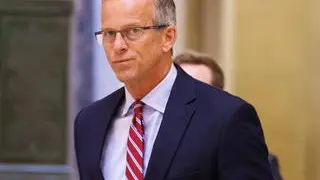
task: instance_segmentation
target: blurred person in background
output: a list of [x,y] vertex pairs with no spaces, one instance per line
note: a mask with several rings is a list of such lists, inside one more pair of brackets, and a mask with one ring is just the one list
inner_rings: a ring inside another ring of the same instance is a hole
[[172,49],[176,39],[176,16],[174,0],[102,0],[102,30],[95,34],[98,41],[103,47],[108,60],[117,77],[125,86],[106,97],[86,107],[79,112],[75,120],[74,133],[75,148],[80,180],[101,180],[105,179],[116,180],[160,180],[164,179],[205,180],[246,180],[250,179],[269,180],[273,179],[267,157],[268,153],[259,119],[253,106],[241,99],[218,89],[214,88],[192,78],[179,67],[172,63]]
[[193,51],[189,51],[191,52],[186,52],[180,54],[174,58],[174,63],[179,64],[182,69],[194,78],[208,84],[219,88],[223,90],[224,88],[224,74],[221,68],[214,59],[209,56]]
[[[194,51],[188,51],[190,52],[185,52],[178,55],[174,58],[174,63],[178,64],[183,70],[194,78],[198,80],[203,82],[221,89],[224,89],[224,74],[222,69],[214,59],[207,55]],[[270,153],[268,157],[269,162],[271,167],[272,173],[275,180],[282,180],[282,175],[281,177],[280,171],[279,164],[276,156]]]

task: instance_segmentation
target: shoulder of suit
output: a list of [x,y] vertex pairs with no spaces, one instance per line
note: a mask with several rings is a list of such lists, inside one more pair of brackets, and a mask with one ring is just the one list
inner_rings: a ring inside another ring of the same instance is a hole
[[79,113],[80,114],[91,114],[89,115],[100,113],[106,111],[105,107],[106,108],[109,106],[115,104],[119,97],[120,99],[124,94],[124,89],[123,87],[115,91],[109,95],[99,100],[98,100],[83,108],[82,109]]
[[238,108],[245,104],[249,104],[248,102],[241,98],[237,96],[225,91],[215,87],[209,85],[199,81],[195,80],[195,87],[196,95],[198,100],[202,101],[202,103],[207,103],[212,105],[216,107],[227,108]]

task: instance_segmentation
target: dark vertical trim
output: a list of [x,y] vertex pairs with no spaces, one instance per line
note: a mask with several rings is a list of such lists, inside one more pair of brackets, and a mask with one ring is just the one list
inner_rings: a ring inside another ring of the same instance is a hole
[[[4,78],[4,48],[3,41],[4,40],[0,41],[0,131],[1,133],[2,123],[2,117],[1,119],[2,113],[2,102],[3,92],[4,82],[3,84]],[[0,11],[0,39],[4,38],[2,36],[2,14]],[[2,135],[0,132],[0,145],[1,143]]]

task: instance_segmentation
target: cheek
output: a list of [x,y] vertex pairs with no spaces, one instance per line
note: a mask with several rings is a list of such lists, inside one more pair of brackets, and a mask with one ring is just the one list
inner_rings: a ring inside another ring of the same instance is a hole
[[115,54],[114,54],[112,49],[104,48],[104,50],[105,56],[107,61],[110,62],[115,59],[116,59],[116,58]]
[[143,39],[138,43],[137,42],[137,46],[141,46],[138,48],[144,50],[149,53],[156,51],[159,51],[161,49],[161,45],[160,36],[159,34],[153,34],[155,35],[150,35],[150,36]]
[[155,61],[160,56],[161,52],[161,46],[159,41],[160,40],[156,38],[158,37],[150,38],[151,37],[147,38],[141,39],[141,41],[131,44],[131,46],[129,46],[128,52],[129,54],[133,53],[137,59],[138,67],[142,68],[151,66]]
[[109,62],[109,58],[111,58],[110,50],[107,50],[109,49],[104,46],[103,48],[105,55],[105,56]]
[[161,47],[159,42],[155,39],[155,40],[149,43],[145,44],[145,46],[143,47],[145,50],[145,55],[149,57],[148,58],[151,60],[152,59],[157,59],[159,56],[161,52]]

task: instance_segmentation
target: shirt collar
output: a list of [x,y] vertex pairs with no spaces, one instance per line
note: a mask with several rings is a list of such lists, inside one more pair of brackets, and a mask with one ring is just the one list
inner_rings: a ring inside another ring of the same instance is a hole
[[[145,103],[148,106],[162,113],[164,113],[167,102],[169,98],[172,87],[177,76],[177,71],[176,67],[172,64],[170,69],[168,73],[164,79],[154,88],[145,96],[140,100]],[[131,106],[135,100],[126,88],[125,89],[125,102],[121,115],[124,116],[128,113],[131,107]]]

